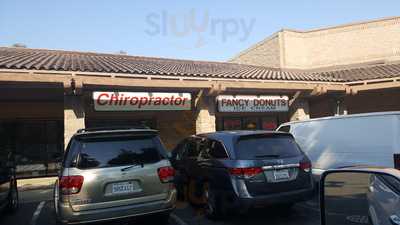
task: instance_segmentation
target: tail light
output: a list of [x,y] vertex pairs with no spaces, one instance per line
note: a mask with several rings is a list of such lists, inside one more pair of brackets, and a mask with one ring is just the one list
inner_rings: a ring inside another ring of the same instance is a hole
[[301,169],[306,172],[310,172],[311,170],[312,165],[311,162],[300,162],[300,169]]
[[161,182],[164,183],[172,182],[174,178],[175,174],[175,170],[171,167],[170,166],[166,167],[162,167],[158,169],[158,175],[160,179]]
[[263,172],[263,169],[261,168],[256,167],[252,167],[250,168],[230,168],[229,171],[231,175],[236,176],[240,178],[251,178]]
[[75,194],[79,193],[83,184],[84,178],[83,176],[62,176],[59,182],[59,186],[60,190],[63,195],[68,195]]

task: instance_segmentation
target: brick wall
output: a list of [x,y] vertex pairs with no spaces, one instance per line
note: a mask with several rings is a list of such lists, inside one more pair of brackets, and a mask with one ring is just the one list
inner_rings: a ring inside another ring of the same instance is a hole
[[181,112],[176,112],[160,113],[157,117],[158,128],[160,133],[160,136],[168,150],[172,150],[176,145],[180,141],[184,138],[189,136],[195,134],[195,122],[194,113],[191,111],[183,111]]
[[269,67],[276,67],[276,68],[280,67],[280,49],[279,32],[277,34],[255,45],[251,48],[241,53],[237,56],[232,59],[231,62],[245,64],[255,65],[259,65]]
[[246,63],[254,65],[301,69],[310,69],[343,65],[373,62],[388,60],[400,60],[400,17],[385,19],[321,29],[304,32],[300,31],[286,30],[281,31],[274,35],[246,50],[231,60],[231,62],[242,63]]
[[106,124],[109,126],[117,126],[121,125],[121,121],[127,123],[124,125],[129,125],[133,121],[154,121],[156,122],[155,126],[159,131],[160,136],[167,149],[170,150],[181,140],[186,137],[195,134],[195,113],[192,111],[162,111],[154,112],[156,111],[146,112],[95,112],[91,106],[86,104],[86,121],[101,121],[102,126],[106,126],[102,124]]

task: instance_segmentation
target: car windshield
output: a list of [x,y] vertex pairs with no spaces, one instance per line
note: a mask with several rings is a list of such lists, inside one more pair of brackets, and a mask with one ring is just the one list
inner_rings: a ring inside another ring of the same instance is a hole
[[99,168],[120,166],[138,164],[145,164],[154,163],[160,161],[161,157],[159,150],[159,142],[156,137],[147,136],[141,137],[134,137],[130,136],[128,137],[96,138],[83,139],[80,143],[80,150],[78,168],[84,169],[95,168]]
[[288,136],[280,136],[275,135],[271,136],[249,136],[241,137],[237,143],[235,150],[237,159],[249,160],[269,158],[282,158],[293,157],[297,156],[301,154],[300,150],[294,139]]

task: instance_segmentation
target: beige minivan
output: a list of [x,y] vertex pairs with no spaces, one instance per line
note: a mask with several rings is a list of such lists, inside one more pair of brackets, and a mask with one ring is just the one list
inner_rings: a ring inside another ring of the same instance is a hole
[[174,209],[176,200],[176,190],[172,182],[175,172],[168,159],[167,154],[159,138],[157,131],[148,129],[126,128],[116,128],[112,129],[88,129],[78,131],[71,139],[66,150],[61,171],[54,190],[54,200],[57,222],[61,224],[75,224],[111,220],[144,215],[155,215],[159,223],[167,223],[170,212]]

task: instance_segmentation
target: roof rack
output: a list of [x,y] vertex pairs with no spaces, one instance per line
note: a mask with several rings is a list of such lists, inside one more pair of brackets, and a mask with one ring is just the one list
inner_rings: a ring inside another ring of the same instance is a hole
[[98,127],[88,128],[84,128],[77,130],[77,133],[91,132],[107,130],[123,130],[140,129],[151,129],[151,128],[144,125],[138,125],[134,126],[110,126]]

